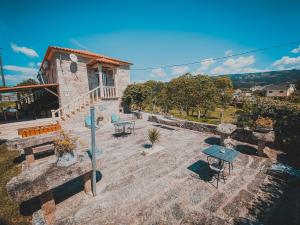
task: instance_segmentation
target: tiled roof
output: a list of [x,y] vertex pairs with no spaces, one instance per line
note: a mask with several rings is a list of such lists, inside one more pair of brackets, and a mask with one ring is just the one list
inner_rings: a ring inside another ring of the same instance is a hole
[[292,85],[289,83],[282,83],[280,84],[273,84],[265,86],[265,88],[263,89],[268,90],[286,90]]
[[43,62],[56,50],[57,51],[61,51],[76,54],[78,54],[88,58],[90,58],[93,60],[97,60],[98,62],[102,62],[115,65],[132,65],[132,63],[121,60],[114,58],[113,58],[99,54],[84,50],[80,50],[68,48],[53,46],[49,46],[45,55]]

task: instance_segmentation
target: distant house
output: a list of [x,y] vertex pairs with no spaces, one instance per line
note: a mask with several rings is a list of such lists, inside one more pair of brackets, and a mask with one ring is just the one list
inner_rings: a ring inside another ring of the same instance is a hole
[[262,91],[264,88],[264,86],[261,86],[257,85],[259,86],[254,86],[249,89],[253,92],[256,91]]
[[287,97],[294,93],[295,91],[295,86],[294,84],[286,83],[282,83],[280,84],[276,84],[265,86],[264,90],[266,91],[266,97]]
[[233,94],[233,99],[240,100],[246,98],[252,98],[252,92],[248,90],[244,90],[236,89]]

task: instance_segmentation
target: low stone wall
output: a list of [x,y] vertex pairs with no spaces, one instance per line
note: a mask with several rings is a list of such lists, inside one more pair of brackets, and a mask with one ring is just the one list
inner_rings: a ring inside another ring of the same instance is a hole
[[[149,115],[148,117],[148,121],[154,122],[166,125],[173,126],[181,127],[181,128],[202,132],[207,132],[212,133],[218,135],[220,135],[218,131],[215,129],[217,129],[217,125],[204,123],[189,121],[185,120],[181,120],[173,119],[175,120],[170,119],[166,119],[159,116],[153,115]],[[256,141],[253,139],[251,130],[247,130],[239,128],[230,136],[234,139],[243,142],[251,143],[252,144],[256,144]]]

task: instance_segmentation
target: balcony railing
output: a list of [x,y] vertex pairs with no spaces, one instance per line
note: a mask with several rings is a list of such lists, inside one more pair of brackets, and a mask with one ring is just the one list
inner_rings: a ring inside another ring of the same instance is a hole
[[117,97],[116,93],[116,89],[115,86],[103,86],[103,98],[112,98]]

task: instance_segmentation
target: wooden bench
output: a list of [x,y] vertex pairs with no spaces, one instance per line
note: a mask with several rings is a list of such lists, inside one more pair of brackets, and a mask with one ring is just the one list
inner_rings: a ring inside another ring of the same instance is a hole
[[18,176],[13,178],[8,182],[6,186],[8,194],[12,201],[15,201],[19,203],[32,199],[36,197],[39,197],[41,203],[41,207],[46,223],[50,225],[55,223],[55,211],[56,207],[52,192],[52,190],[78,177],[82,177],[84,186],[84,190],[86,193],[91,192],[91,185],[92,169],[91,162],[87,154],[83,153],[82,155],[78,156],[78,162],[70,166],[61,168],[56,166],[56,163],[52,163],[46,162],[30,168],[24,171]]

